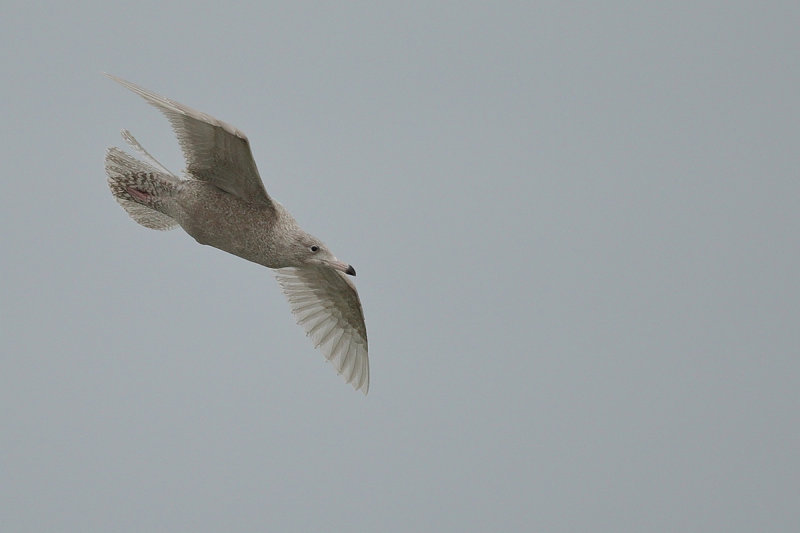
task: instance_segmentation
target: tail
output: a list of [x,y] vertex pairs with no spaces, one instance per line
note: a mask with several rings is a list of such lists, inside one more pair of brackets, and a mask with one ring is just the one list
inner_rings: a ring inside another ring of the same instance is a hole
[[119,149],[111,147],[107,151],[105,161],[105,169],[111,191],[116,200],[136,222],[148,228],[160,230],[167,230],[175,227],[177,222],[159,209],[172,196],[179,179],[162,168],[158,169],[143,161],[137,159]]

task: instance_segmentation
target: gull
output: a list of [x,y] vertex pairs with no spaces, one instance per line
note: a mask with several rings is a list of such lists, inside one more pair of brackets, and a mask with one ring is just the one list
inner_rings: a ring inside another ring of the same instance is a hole
[[369,384],[368,342],[362,307],[355,285],[348,276],[356,276],[353,266],[338,260],[323,242],[303,230],[283,206],[268,195],[259,174],[246,136],[233,126],[120,78],[106,74],[110,78],[137,94],[164,114],[171,124],[185,158],[186,168],[182,178],[169,171],[147,152],[126,129],[122,131],[123,139],[144,158],[138,159],[115,147],[107,149],[105,164],[109,187],[116,200],[137,223],[150,229],[165,230],[180,226],[200,244],[211,246],[272,269],[298,323],[340,375],[357,390],[367,395]]

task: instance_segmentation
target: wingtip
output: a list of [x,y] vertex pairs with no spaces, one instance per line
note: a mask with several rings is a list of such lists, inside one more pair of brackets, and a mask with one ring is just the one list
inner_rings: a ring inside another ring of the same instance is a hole
[[152,105],[157,105],[155,106],[164,105],[160,101],[171,102],[167,98],[154,93],[132,82],[114,75],[104,72],[103,74],[110,79],[144,98],[147,101]]
[[362,369],[362,374],[360,378],[357,383],[352,383],[352,385],[356,390],[360,390],[366,397],[368,393],[370,381],[369,380],[369,370],[367,365],[366,372]]
[[106,77],[113,81],[134,92],[143,96],[147,91],[135,84],[129,81],[109,73],[103,72]]

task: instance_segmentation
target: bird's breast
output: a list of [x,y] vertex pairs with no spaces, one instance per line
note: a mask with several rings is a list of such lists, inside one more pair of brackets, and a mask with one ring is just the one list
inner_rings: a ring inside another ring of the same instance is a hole
[[182,185],[178,198],[181,213],[176,217],[185,231],[201,244],[208,245],[257,263],[269,266],[273,255],[272,236],[275,220],[273,211],[267,206],[247,202],[204,182],[189,182]]

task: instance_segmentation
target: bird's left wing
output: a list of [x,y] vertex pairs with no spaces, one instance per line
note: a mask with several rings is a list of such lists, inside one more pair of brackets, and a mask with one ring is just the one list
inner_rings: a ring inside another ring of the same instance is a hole
[[290,267],[275,270],[276,277],[289,302],[292,312],[298,323],[336,369],[355,389],[367,394],[369,386],[368,342],[362,307],[355,286],[345,274],[327,267]]
[[272,202],[265,189],[250,149],[249,142],[244,133],[234,127],[211,116],[152,92],[125,80],[106,74],[111,79],[119,83],[142,97],[165,115],[172,125],[186,160],[187,172],[197,179],[209,182],[229,193],[251,202],[263,203],[271,206]]

